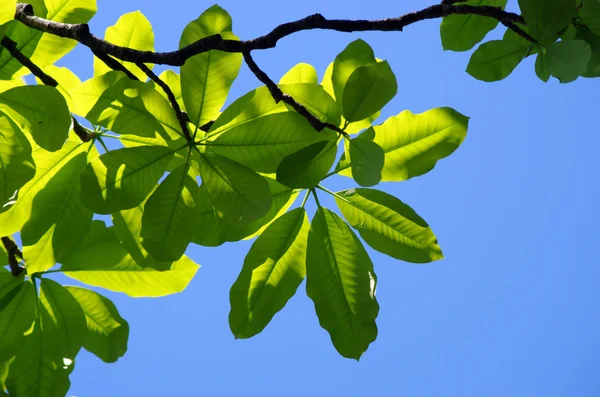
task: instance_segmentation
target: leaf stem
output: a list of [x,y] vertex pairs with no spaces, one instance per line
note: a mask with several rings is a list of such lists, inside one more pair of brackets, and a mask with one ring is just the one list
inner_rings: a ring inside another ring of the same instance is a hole
[[302,208],[304,208],[310,194],[310,190],[308,190],[307,189],[306,194],[302,202],[301,207]]
[[349,201],[338,194],[320,185],[318,185],[315,187],[333,196],[338,199],[348,202]]
[[311,188],[310,191],[313,195],[316,203],[319,209],[320,207],[321,209],[321,205],[319,201],[318,196],[316,192],[315,188]]

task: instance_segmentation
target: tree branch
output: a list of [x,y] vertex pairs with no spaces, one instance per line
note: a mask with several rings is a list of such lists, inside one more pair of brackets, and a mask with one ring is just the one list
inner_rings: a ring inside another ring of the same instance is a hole
[[191,134],[189,130],[186,118],[179,105],[176,99],[174,94],[168,85],[164,82],[149,68],[145,64],[141,63],[137,63],[137,66],[153,81],[159,86],[161,87],[167,96],[170,103],[175,112],[181,128],[183,136],[188,140],[188,142],[192,141]]
[[140,51],[112,44],[91,34],[88,24],[68,24],[51,21],[35,16],[31,5],[18,3],[15,18],[30,28],[75,40],[88,47],[96,54],[102,53],[124,61],[136,63],[149,63],[181,66],[192,56],[212,50],[219,50],[227,52],[246,53],[255,50],[274,48],[279,40],[297,32],[315,29],[330,30],[342,32],[375,31],[401,31],[407,26],[420,21],[439,18],[455,14],[466,15],[477,15],[495,19],[530,41],[536,42],[521,29],[515,30],[516,23],[525,24],[523,18],[517,14],[490,6],[477,6],[462,4],[450,4],[446,2],[398,17],[379,20],[343,20],[327,19],[318,13],[292,22],[281,24],[266,35],[247,41],[226,40],[217,35],[210,36],[199,40],[179,50],[167,52]]
[[263,71],[257,65],[249,52],[244,52],[243,57],[251,71],[252,71],[259,81],[266,85],[275,101],[278,102],[282,101],[292,107],[293,109],[307,120],[315,130],[320,131],[326,128],[328,128],[337,132],[342,135],[347,135],[344,131],[334,124],[323,122],[315,116],[304,106],[295,100],[292,96],[285,94],[269,76]]
[[18,277],[24,270],[24,268],[20,266],[17,257],[23,259],[23,255],[22,253],[14,241],[9,237],[5,236],[0,238],[7,252],[8,256],[9,265],[11,270],[11,274],[15,277]]

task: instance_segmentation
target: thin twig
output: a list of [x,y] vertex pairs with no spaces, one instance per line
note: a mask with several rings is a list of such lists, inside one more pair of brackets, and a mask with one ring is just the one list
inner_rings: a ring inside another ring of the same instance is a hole
[[96,49],[90,47],[92,53],[109,67],[113,70],[120,71],[124,72],[130,79],[135,80],[139,80],[131,71],[122,64],[113,58],[109,55],[103,52]]
[[[176,51],[164,52],[141,51],[112,44],[93,35],[87,24],[68,24],[51,21],[35,16],[31,5],[18,3],[15,18],[30,28],[75,40],[88,47],[96,54],[106,54],[118,59],[135,63],[149,63],[181,66],[192,56],[212,50],[241,53],[274,48],[280,39],[298,32],[315,29],[330,30],[342,32],[375,31],[401,31],[407,26],[420,21],[445,17],[453,14],[468,15],[478,15],[495,19],[509,28],[514,30],[515,23],[526,23],[520,15],[490,6],[476,6],[464,4],[438,4],[398,17],[379,20],[340,20],[328,19],[318,13],[292,22],[281,24],[266,35],[248,41],[227,40],[215,35],[204,38]],[[514,31],[522,35],[522,31]]]
[[19,262],[17,258],[23,259],[23,255],[22,253],[16,244],[10,237],[5,236],[0,238],[2,242],[8,255],[8,260],[11,271],[11,273],[14,277],[18,277],[25,269],[19,265]]
[[185,115],[183,113],[176,99],[174,94],[169,86],[164,82],[149,68],[145,64],[141,63],[137,63],[137,66],[153,81],[159,86],[161,87],[167,96],[172,108],[175,112],[184,136],[188,141],[192,141],[191,134],[189,130]]
[[320,131],[326,128],[333,130],[343,135],[347,134],[336,125],[326,122],[321,121],[315,116],[304,106],[295,100],[292,96],[285,94],[269,76],[263,71],[257,65],[249,52],[244,52],[243,56],[249,68],[257,78],[261,82],[266,85],[275,101],[278,102],[282,101],[290,106],[298,113],[308,121],[315,130]]

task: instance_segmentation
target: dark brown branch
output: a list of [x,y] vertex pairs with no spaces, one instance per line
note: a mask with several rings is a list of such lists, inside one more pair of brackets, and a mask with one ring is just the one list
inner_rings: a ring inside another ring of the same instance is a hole
[[125,73],[130,79],[138,81],[140,80],[122,64],[107,54],[101,51],[99,51],[93,48],[90,48],[93,54],[103,62],[110,68],[117,71],[121,71]]
[[407,26],[420,21],[439,18],[455,14],[468,15],[479,15],[495,19],[504,25],[522,35],[522,30],[518,31],[514,29],[516,23],[525,24],[523,18],[517,14],[505,11],[497,7],[460,4],[440,4],[398,17],[379,20],[330,20],[319,14],[315,14],[296,21],[282,24],[278,26],[269,33],[255,39],[244,41],[226,40],[217,35],[204,38],[176,51],[162,52],[139,51],[109,43],[91,34],[87,24],[67,24],[50,21],[33,15],[33,9],[31,5],[18,3],[15,18],[24,24],[34,29],[75,40],[88,47],[96,54],[106,54],[118,59],[135,63],[149,63],[181,66],[192,56],[212,50],[241,53],[272,48],[276,46],[277,42],[281,39],[297,32],[315,29],[331,30],[342,32],[375,31],[401,31]]
[[186,119],[186,117],[182,111],[176,99],[174,94],[168,85],[159,78],[152,70],[142,63],[138,63],[137,66],[156,84],[161,87],[167,96],[172,108],[175,112],[177,118],[181,127],[183,136],[189,141],[192,141],[191,133],[190,133]]
[[321,121],[315,116],[309,112],[307,108],[295,100],[292,96],[285,94],[269,76],[263,71],[257,65],[249,52],[244,52],[243,55],[246,62],[249,68],[262,83],[266,85],[275,101],[278,102],[282,101],[290,106],[310,123],[312,127],[318,131],[328,128],[337,132],[343,135],[347,134],[337,126],[333,124]]
[[14,277],[18,277],[24,270],[24,268],[20,266],[17,258],[24,258],[22,253],[14,241],[9,237],[5,236],[0,238],[8,255],[8,259],[11,272]]
[[28,58],[23,54],[20,51],[17,47],[17,43],[12,40],[8,37],[4,36],[1,42],[2,46],[6,48],[13,58],[17,60],[24,66],[31,71],[34,76],[38,77],[43,84],[54,87],[57,87],[59,84],[56,80],[44,72]]

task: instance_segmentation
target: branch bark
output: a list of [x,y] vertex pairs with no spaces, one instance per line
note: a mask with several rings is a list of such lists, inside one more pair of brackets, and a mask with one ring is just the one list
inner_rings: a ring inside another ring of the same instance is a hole
[[25,269],[19,265],[19,262],[17,258],[23,259],[23,255],[22,253],[14,241],[9,237],[5,236],[0,238],[2,242],[8,255],[8,259],[11,272],[14,277],[18,277]]
[[464,15],[477,15],[495,19],[518,34],[535,43],[535,40],[516,25],[526,23],[520,15],[490,6],[477,6],[462,4],[449,4],[445,2],[398,17],[378,20],[345,20],[327,19],[319,13],[291,22],[279,25],[268,34],[251,40],[239,41],[222,39],[220,35],[214,35],[199,40],[179,50],[168,52],[160,52],[140,51],[112,44],[93,35],[87,24],[68,24],[51,21],[35,16],[32,5],[19,3],[16,10],[15,18],[30,28],[75,40],[88,47],[94,52],[106,54],[117,59],[134,63],[149,63],[181,66],[192,56],[212,50],[241,53],[247,53],[254,50],[263,50],[275,47],[280,39],[301,31],[317,29],[344,32],[373,31],[402,31],[407,26],[420,21],[439,18],[455,14]]

